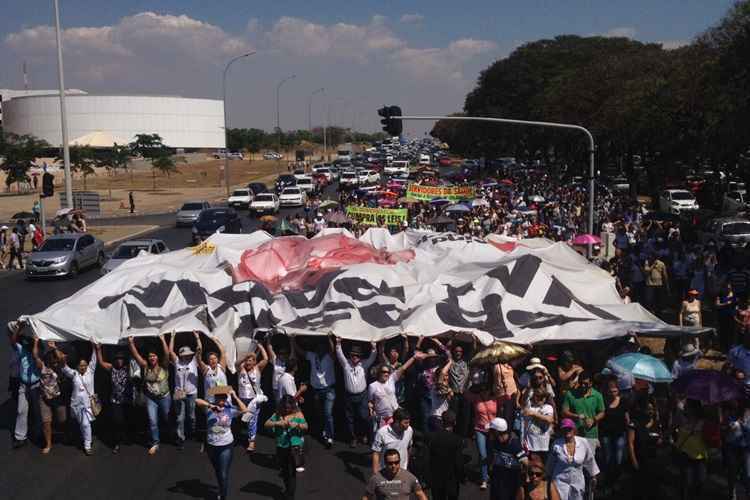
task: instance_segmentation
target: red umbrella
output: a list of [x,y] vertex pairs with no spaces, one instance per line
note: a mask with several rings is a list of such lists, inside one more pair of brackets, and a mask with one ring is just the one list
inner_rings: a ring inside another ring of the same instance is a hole
[[500,181],[500,183],[505,185],[510,186],[514,184],[514,183],[512,180],[508,179],[504,179]]

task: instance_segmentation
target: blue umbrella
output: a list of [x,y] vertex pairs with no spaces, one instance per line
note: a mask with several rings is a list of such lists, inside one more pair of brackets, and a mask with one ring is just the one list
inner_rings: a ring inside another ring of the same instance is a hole
[[629,372],[633,377],[655,383],[665,383],[672,382],[673,378],[671,372],[661,360],[649,355],[638,353],[625,353],[612,359],[611,362],[619,367],[624,371]]
[[441,198],[437,198],[430,201],[430,204],[435,205],[442,205],[451,203],[450,200],[445,199]]
[[446,212],[470,212],[471,208],[466,205],[462,204],[458,203],[460,204],[455,204],[450,206],[445,209]]

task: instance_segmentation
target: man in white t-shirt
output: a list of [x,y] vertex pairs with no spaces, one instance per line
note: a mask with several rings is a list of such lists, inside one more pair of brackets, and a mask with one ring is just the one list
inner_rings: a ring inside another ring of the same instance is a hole
[[401,458],[400,467],[403,469],[408,469],[408,455],[412,444],[413,434],[413,430],[410,425],[410,416],[407,410],[399,408],[393,413],[393,422],[389,425],[385,426],[378,430],[373,441],[372,448],[372,469],[374,474],[381,470],[381,464],[384,463],[383,457],[385,452],[390,449],[394,449],[398,450]]
[[303,403],[302,395],[307,389],[307,384],[300,384],[299,390],[296,385],[295,376],[298,366],[296,358],[290,358],[286,364],[286,370],[279,379],[277,387],[274,393],[276,405],[284,396],[288,395],[293,396],[298,403]]
[[387,365],[383,364],[378,368],[377,375],[377,380],[371,383],[368,387],[368,404],[371,416],[375,418],[376,422],[376,430],[391,423],[394,411],[398,408],[398,403],[396,393],[396,383],[402,378],[404,373],[413,365],[416,360],[425,358],[425,353],[417,352],[400,367],[394,371]]

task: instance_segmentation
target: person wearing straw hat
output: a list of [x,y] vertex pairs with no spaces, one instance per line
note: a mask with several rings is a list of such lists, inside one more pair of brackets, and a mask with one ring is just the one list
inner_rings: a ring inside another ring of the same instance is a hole
[[247,407],[239,398],[231,387],[226,385],[217,385],[210,388],[206,395],[212,397],[212,402],[204,399],[196,399],[196,405],[206,411],[207,442],[206,451],[209,459],[214,469],[219,487],[219,500],[227,499],[229,487],[229,473],[231,466],[234,442],[231,426],[234,418],[249,411]]
[[691,343],[687,343],[680,349],[679,358],[674,361],[672,368],[672,376],[676,379],[688,372],[696,369],[696,364],[701,355],[701,351]]

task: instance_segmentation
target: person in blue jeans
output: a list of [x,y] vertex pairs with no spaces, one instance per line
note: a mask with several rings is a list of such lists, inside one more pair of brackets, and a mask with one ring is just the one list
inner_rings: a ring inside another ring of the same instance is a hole
[[612,378],[607,382],[605,414],[599,425],[603,456],[603,462],[606,481],[605,488],[614,488],[621,472],[626,450],[626,435],[630,420],[627,404],[621,397],[618,384],[616,378]]
[[219,488],[218,499],[223,500],[228,499],[229,482],[229,472],[232,464],[234,438],[231,428],[233,419],[249,410],[230,386],[216,386],[210,390],[213,402],[197,398],[196,403],[199,408],[205,409],[206,413],[207,433],[207,441],[206,452],[215,472]]
[[303,351],[295,337],[292,342],[297,357],[306,359],[310,367],[310,384],[312,388],[316,413],[320,420],[321,436],[326,447],[330,449],[333,445],[334,434],[333,411],[336,395],[335,386],[336,380],[334,356],[335,348],[331,336],[326,340],[322,340],[317,343],[314,351]]
[[167,368],[167,354],[169,350],[164,335],[159,336],[162,345],[163,355],[159,355],[155,349],[149,349],[146,360],[141,356],[135,344],[133,335],[128,338],[131,354],[143,371],[144,386],[150,434],[149,455],[153,455],[158,451],[160,442],[159,421],[167,422],[171,404],[171,399],[169,387],[169,372]]
[[[175,383],[173,395],[173,400],[175,408],[177,443],[178,449],[182,451],[187,434],[194,435],[196,424],[195,411],[198,388],[198,365],[196,357],[202,355],[202,345],[198,334],[194,333],[196,344],[196,352],[189,346],[183,344],[175,354],[175,339],[178,334],[174,333],[170,337],[169,350],[169,357],[175,371]],[[186,430],[186,420],[187,422],[187,433]]]

